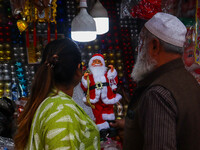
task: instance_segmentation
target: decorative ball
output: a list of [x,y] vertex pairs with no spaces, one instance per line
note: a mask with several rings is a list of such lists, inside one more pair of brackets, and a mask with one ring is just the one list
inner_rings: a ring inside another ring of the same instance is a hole
[[7,49],[10,49],[10,44],[6,44],[3,46]]
[[108,62],[109,61],[105,60],[105,66],[107,66]]
[[6,89],[7,87],[8,89],[11,85],[11,83],[7,82],[5,84]]
[[0,44],[0,50],[3,50],[3,44]]
[[107,57],[107,53],[103,53],[104,59],[108,58]]
[[93,54],[90,52],[89,54],[88,52],[88,56],[91,58]]
[[5,75],[4,78],[4,80],[10,80],[10,76],[9,75]]
[[0,61],[4,61],[4,57],[0,57]]
[[116,58],[117,56],[118,58],[121,57],[121,53],[119,52],[117,52],[116,54]]
[[17,49],[17,47],[13,47],[13,50],[16,51]]
[[6,57],[7,60],[11,60],[11,57]]
[[0,82],[0,88],[3,88],[4,85],[3,82]]
[[3,94],[4,91],[1,87],[0,90],[0,94]]
[[15,56],[13,57],[18,57],[18,54],[16,53],[12,54]]
[[5,51],[0,50],[0,56],[3,56],[4,52]]
[[5,53],[7,56],[10,56],[11,51],[10,50],[6,50]]
[[20,55],[21,57],[25,57],[23,56],[26,54],[22,53]]
[[121,64],[122,62],[121,58],[120,60],[119,58],[117,61],[118,64]]
[[10,89],[6,89],[6,93],[10,93],[11,92]]
[[109,53],[109,57],[112,58],[114,57],[114,53]]
[[120,79],[121,78],[123,77],[123,73],[121,72],[120,71],[118,75]]
[[120,65],[121,66],[117,66],[117,69],[120,71],[124,68]]
[[22,47],[19,48],[21,51],[25,49]]
[[115,64],[115,60],[111,59],[113,60],[110,60],[110,64],[114,65]]
[[42,31],[40,29],[36,31],[38,32],[36,33],[41,34]]
[[99,48],[98,44],[97,46],[96,44],[94,47],[95,50],[98,50]]
[[89,44],[87,47],[88,50],[91,50],[92,48],[91,44],[90,46]]

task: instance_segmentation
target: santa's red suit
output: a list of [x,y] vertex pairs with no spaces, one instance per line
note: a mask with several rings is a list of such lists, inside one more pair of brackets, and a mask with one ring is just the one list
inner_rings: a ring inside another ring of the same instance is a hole
[[[117,76],[117,72],[114,68],[114,70],[112,73],[111,70],[110,70],[102,76],[98,76],[94,78],[93,74],[89,74],[90,99],[91,105],[92,103],[95,107],[93,110],[94,117],[96,118],[96,123],[99,129],[100,130],[109,128],[109,125],[107,121],[105,120],[115,120],[114,110],[113,108],[113,104],[117,103],[122,97],[121,95],[117,93],[118,94],[113,93],[113,90],[117,88],[118,79]],[[83,77],[81,81],[81,87],[83,90],[83,91],[87,92],[88,86],[87,81],[88,80]],[[82,100],[86,102],[86,97],[85,96]]]

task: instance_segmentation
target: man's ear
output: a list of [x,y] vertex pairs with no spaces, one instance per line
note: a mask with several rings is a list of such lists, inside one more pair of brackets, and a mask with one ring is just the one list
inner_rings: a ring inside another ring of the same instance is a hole
[[160,41],[156,38],[155,38],[151,40],[149,46],[149,52],[152,58],[153,56],[153,58],[157,56],[158,56],[161,51],[160,46]]

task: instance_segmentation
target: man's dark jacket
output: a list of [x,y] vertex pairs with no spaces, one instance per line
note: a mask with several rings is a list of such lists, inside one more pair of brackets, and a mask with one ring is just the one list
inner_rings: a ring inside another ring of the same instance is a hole
[[178,110],[178,114],[176,124],[177,148],[177,150],[200,150],[200,87],[198,83],[192,75],[185,69],[182,59],[177,59],[163,65],[151,73],[143,80],[138,84],[138,90],[137,90],[134,98],[130,104],[126,119],[124,140],[123,147],[124,150],[142,150],[144,141],[143,132],[139,125],[139,116],[137,110],[137,105],[139,104],[140,98],[149,88],[156,85],[160,85],[164,87],[170,91],[175,100]]

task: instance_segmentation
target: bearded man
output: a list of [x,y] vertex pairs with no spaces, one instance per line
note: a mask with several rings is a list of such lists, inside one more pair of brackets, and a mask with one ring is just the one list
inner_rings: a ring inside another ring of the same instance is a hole
[[[93,55],[89,62],[89,68],[91,72],[90,74],[86,72],[83,77],[81,83],[81,87],[86,93],[89,89],[90,103],[95,106],[92,109],[95,119],[95,121],[102,137],[102,138],[106,138],[105,137],[109,131],[108,129],[110,128],[108,121],[112,121],[115,120],[115,116],[113,106],[113,104],[117,103],[122,97],[120,94],[113,92],[116,91],[118,80],[117,76],[117,72],[113,67],[112,65],[108,65],[111,69],[107,71],[107,67],[105,67],[105,63],[103,55],[99,54],[94,54],[96,55]],[[82,101],[86,102],[86,97],[84,97]]]
[[[137,48],[138,53],[138,57],[132,73],[132,78],[139,84],[130,103],[125,120],[123,149],[127,150],[200,150],[200,142],[199,144],[200,134],[200,87],[198,83],[195,79],[185,68],[182,59],[183,47],[185,40],[186,28],[178,18],[169,14],[163,13],[158,13],[146,22],[140,34],[140,42]],[[118,120],[113,126],[118,126],[122,120]]]

